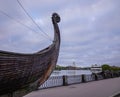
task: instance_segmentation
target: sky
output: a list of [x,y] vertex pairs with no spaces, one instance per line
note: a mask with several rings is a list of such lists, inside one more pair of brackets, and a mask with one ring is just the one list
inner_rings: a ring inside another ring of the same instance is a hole
[[90,66],[93,64],[99,64],[97,65],[107,64],[111,65],[120,66],[120,7],[120,0],[19,0],[23,6],[34,20],[40,27],[40,31],[37,27],[27,15],[18,3],[17,0],[0,0],[0,50],[16,52],[23,53],[33,53],[43,49],[51,44],[54,36],[54,32],[52,23],[51,18],[52,13],[55,12],[59,14],[61,18],[61,23],[60,21],[59,26],[61,34],[61,43],[59,56],[57,64],[64,66],[73,65],[74,62],[76,66],[83,67]]

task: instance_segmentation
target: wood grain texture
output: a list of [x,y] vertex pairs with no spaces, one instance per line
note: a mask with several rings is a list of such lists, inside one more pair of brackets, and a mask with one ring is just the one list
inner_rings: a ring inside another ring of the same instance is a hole
[[38,84],[36,87],[40,85],[49,77],[55,66],[58,58],[59,53],[60,41],[60,33],[59,28],[57,23],[60,21],[60,17],[55,13],[53,13],[52,18],[53,25],[54,29],[54,40],[52,44],[46,48],[40,51],[33,54],[24,54],[11,52],[3,51],[0,50],[0,95],[7,94],[7,93],[11,93],[17,90],[26,88],[27,87],[31,84],[35,82]]

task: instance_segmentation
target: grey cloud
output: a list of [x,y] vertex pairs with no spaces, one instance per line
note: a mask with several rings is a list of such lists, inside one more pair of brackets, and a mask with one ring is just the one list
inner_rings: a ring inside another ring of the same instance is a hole
[[[32,0],[30,3],[29,0],[19,0],[25,7],[30,14],[41,27],[42,28],[47,32],[49,36],[53,38],[53,29],[51,21],[51,13],[53,12],[57,12],[59,13],[61,17],[61,21],[59,25],[60,26],[62,43],[61,44],[60,56],[59,57],[58,64],[63,65],[70,65],[75,61],[77,65],[82,66],[89,66],[92,64],[101,64],[108,63],[111,65],[119,65],[120,63],[119,59],[120,57],[120,51],[119,53],[120,47],[119,39],[120,35],[119,33],[120,29],[120,21],[119,15],[120,12],[119,7],[120,5],[119,0],[114,1],[112,0],[78,0],[72,1],[74,0],[69,0],[69,2],[66,0],[62,0],[58,1],[54,0],[51,1],[47,0]],[[40,33],[36,33],[30,31],[30,30],[15,22],[0,14],[0,20],[2,21],[0,24],[0,49],[7,50],[9,50],[21,52],[33,52],[37,50],[41,49],[45,47],[51,43],[52,42],[43,37],[37,28],[26,15],[19,5],[17,4],[16,0],[12,0],[8,2],[7,0],[3,0],[1,1],[0,2],[0,9],[2,9],[15,18],[28,25],[38,32]],[[8,39],[9,41],[6,40]]]

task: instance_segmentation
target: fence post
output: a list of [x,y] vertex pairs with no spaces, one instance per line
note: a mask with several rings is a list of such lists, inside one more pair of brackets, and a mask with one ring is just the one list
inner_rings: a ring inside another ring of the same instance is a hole
[[63,75],[63,86],[67,86],[68,84],[67,80],[67,76],[65,75]]
[[103,73],[103,78],[106,79],[106,75],[107,74]]
[[95,79],[97,82],[98,78],[97,74],[93,74],[95,75]]
[[118,72],[119,74],[119,78],[120,76],[120,71]]
[[85,79],[85,75],[83,74],[80,76],[82,77],[82,81],[83,83],[86,82]]
[[110,77],[108,78],[112,78],[112,75],[110,71]]

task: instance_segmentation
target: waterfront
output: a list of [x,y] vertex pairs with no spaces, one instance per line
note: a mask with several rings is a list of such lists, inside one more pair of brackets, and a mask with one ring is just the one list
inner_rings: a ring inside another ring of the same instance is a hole
[[29,94],[23,97],[117,97],[113,95],[117,95],[115,94],[120,93],[119,90],[120,92],[120,86],[119,81],[120,83],[120,77],[117,78],[113,78],[104,80],[94,81],[87,83],[78,84],[74,84],[67,86],[52,88],[48,89],[44,89],[36,91],[34,91]]
[[[74,73],[76,70],[73,72],[73,69],[71,72],[71,70],[68,72],[69,71],[64,71],[65,73],[69,73],[68,74],[69,75],[58,75],[58,74],[55,76],[53,75],[49,77],[47,81],[43,82],[45,83],[43,84],[38,88],[41,89],[53,87],[64,86],[74,84],[88,82],[100,80],[111,78],[118,77],[120,77],[120,72],[113,72],[109,73],[95,74],[89,74],[90,72],[91,71],[87,72],[89,71],[84,72],[86,71],[82,72],[81,70],[82,74],[78,74],[78,75]],[[78,73],[80,73],[80,70],[78,70]],[[56,73],[55,70],[53,74]],[[64,72],[63,71],[61,71],[62,73]],[[87,73],[87,74],[84,73],[88,72]]]
[[57,76],[70,75],[78,75],[85,74],[89,74],[93,73],[89,70],[54,70],[52,74],[50,75],[53,76]]

